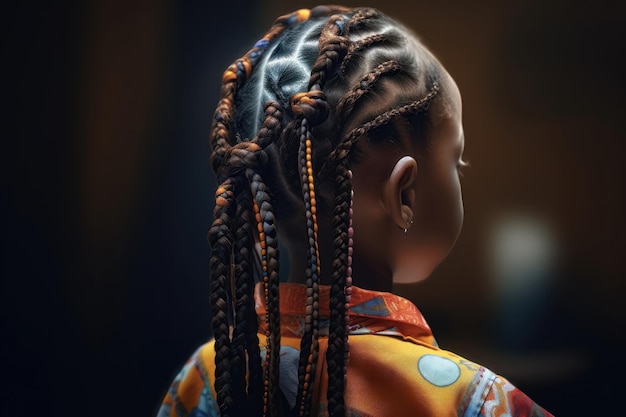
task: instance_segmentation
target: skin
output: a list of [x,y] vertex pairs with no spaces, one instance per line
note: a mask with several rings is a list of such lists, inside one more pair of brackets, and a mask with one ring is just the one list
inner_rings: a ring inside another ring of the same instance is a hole
[[[426,151],[404,132],[403,147],[381,151],[381,147],[361,141],[359,145],[362,153],[361,162],[353,168],[353,210],[354,242],[353,275],[355,285],[373,290],[391,291],[394,283],[413,283],[426,279],[446,257],[456,242],[463,222],[463,205],[458,169],[463,166],[462,157],[464,144],[461,97],[458,87],[452,78],[444,71],[442,96],[431,105],[433,123],[426,139],[430,146]],[[332,255],[330,251],[330,218],[319,217],[322,284],[329,283]],[[306,252],[306,246],[301,245],[302,239],[289,239],[286,246],[290,257],[290,282],[301,282],[306,259],[292,255]]]

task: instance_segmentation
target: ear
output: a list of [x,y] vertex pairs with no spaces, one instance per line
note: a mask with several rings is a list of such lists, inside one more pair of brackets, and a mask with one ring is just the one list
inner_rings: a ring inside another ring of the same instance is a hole
[[404,156],[397,161],[391,173],[384,186],[384,196],[385,200],[384,205],[393,221],[399,228],[404,229],[410,226],[413,218],[413,212],[415,200],[415,182],[417,178],[417,163],[415,159],[409,156]]

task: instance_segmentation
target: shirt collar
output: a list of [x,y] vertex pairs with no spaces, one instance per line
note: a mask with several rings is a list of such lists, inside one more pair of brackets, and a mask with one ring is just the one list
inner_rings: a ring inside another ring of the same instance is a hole
[[[398,336],[416,343],[437,347],[436,343],[429,325],[420,311],[411,301],[392,293],[369,290],[353,286],[351,301],[349,309],[350,334],[381,334],[393,336]],[[279,291],[281,318],[281,334],[288,336],[298,336],[299,330],[294,330],[294,321],[303,322],[305,316],[307,287],[303,284],[281,283],[279,287]],[[329,305],[330,287],[319,285],[320,325],[320,334],[324,335],[324,329],[328,324],[330,313]],[[255,289],[256,312],[260,318],[260,331],[265,332],[265,318],[266,309],[262,284],[258,284]]]

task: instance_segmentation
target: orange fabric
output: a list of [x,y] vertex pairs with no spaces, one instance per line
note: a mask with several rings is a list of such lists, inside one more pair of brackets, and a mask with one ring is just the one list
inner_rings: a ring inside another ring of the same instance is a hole
[[[349,338],[350,354],[345,395],[348,416],[402,417],[447,416],[552,416],[505,379],[485,368],[450,352],[438,348],[428,325],[417,308],[407,300],[392,294],[354,288],[349,314],[351,330]],[[214,373],[214,353],[213,342],[209,342],[198,349],[174,381],[157,417],[220,416],[215,402],[216,394],[211,383]],[[303,327],[306,287],[292,284],[280,284],[281,340],[280,384],[285,398],[295,400],[300,341]],[[320,327],[319,352],[313,400],[313,415],[327,417],[326,400],[327,381],[325,355],[327,347],[327,337],[323,336],[329,313],[328,304],[329,288],[320,286]],[[264,324],[265,304],[259,286],[255,295],[257,312],[260,317],[259,339],[261,348],[265,347]]]
[[[392,332],[414,342],[432,346],[436,344],[430,327],[417,307],[408,300],[391,293],[372,291],[352,286],[351,306],[349,312],[350,327],[352,334]],[[279,291],[280,303],[282,336],[302,336],[302,326],[306,305],[306,286],[302,284],[281,284]],[[326,286],[320,286],[319,299],[321,328],[319,333],[324,334],[324,322],[330,316],[329,299],[330,289]],[[266,309],[261,285],[257,285],[255,293],[256,310],[260,320],[260,326],[259,333],[265,333],[265,317]]]

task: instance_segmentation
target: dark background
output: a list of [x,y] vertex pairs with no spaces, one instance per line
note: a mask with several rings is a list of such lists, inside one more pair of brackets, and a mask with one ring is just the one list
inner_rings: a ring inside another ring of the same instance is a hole
[[[277,16],[314,3],[278,1],[197,2],[111,1],[24,3],[2,7],[3,134],[1,203],[3,226],[1,310],[2,324],[2,415],[153,416],[171,379],[191,352],[209,336],[207,232],[211,219],[213,184],[208,165],[208,132],[223,69],[252,46]],[[422,284],[396,288],[415,302],[429,319],[441,346],[473,359],[508,377],[539,403],[559,416],[593,415],[619,409],[619,387],[623,385],[625,267],[624,74],[625,9],[617,2],[530,1],[410,2],[390,0],[343,4],[376,6],[415,29],[455,78],[463,94],[467,160],[472,164],[463,179],[466,220],[459,242],[447,260]]]

